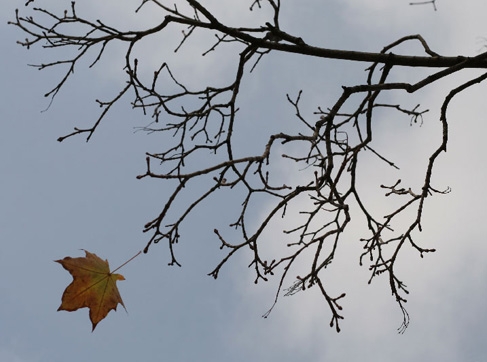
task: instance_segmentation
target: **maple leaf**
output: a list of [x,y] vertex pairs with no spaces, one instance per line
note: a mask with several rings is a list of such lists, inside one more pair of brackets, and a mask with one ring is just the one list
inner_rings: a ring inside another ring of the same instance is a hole
[[114,274],[110,272],[108,261],[104,261],[95,254],[84,250],[87,256],[75,258],[67,257],[63,259],[54,261],[59,263],[73,276],[73,280],[64,291],[62,298],[62,302],[58,310],[72,311],[86,307],[90,309],[89,316],[92,323],[92,332],[100,321],[106,317],[110,310],[116,310],[118,303],[125,307],[116,285],[116,280],[126,280],[121,274]]

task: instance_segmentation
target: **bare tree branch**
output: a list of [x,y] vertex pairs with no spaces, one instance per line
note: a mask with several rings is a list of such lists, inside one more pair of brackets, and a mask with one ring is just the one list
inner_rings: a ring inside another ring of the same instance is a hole
[[[249,267],[254,270],[256,283],[276,274],[279,280],[274,303],[264,317],[268,315],[283,292],[287,296],[317,285],[332,313],[330,325],[340,332],[339,321],[343,318],[339,301],[346,293],[333,297],[322,277],[340,249],[343,232],[349,228],[353,215],[365,218],[368,232],[361,240],[364,249],[359,262],[369,261],[370,282],[378,275],[387,275],[391,292],[404,316],[399,332],[403,332],[409,324],[409,315],[404,306],[408,290],[394,269],[403,249],[409,246],[421,255],[432,252],[414,241],[421,226],[427,196],[449,193],[449,188],[439,191],[431,185],[435,160],[447,149],[448,135],[447,109],[455,95],[487,78],[487,73],[474,77],[446,94],[441,111],[442,137],[437,149],[429,156],[421,189],[401,185],[401,179],[391,186],[383,185],[385,196],[401,200],[402,204],[384,216],[373,214],[359,190],[360,178],[358,170],[361,155],[368,150],[386,164],[395,168],[399,167],[374,147],[374,113],[378,108],[409,118],[411,124],[422,123],[426,111],[419,105],[411,108],[378,100],[380,95],[393,92],[401,93],[404,98],[442,79],[467,69],[487,69],[487,51],[474,57],[443,56],[433,51],[421,35],[412,35],[401,38],[375,53],[323,48],[309,44],[299,36],[288,33],[280,27],[280,0],[255,0],[249,5],[252,12],[268,5],[273,13],[269,21],[257,27],[231,27],[214,15],[211,10],[195,0],[182,1],[190,10],[183,11],[157,0],[143,0],[138,9],[151,5],[166,14],[161,23],[145,30],[129,31],[116,29],[99,20],[93,21],[78,15],[73,1],[70,9],[59,15],[36,7],[32,11],[43,20],[17,14],[13,24],[28,37],[18,43],[28,48],[39,44],[48,49],[66,48],[75,50],[75,55],[68,59],[35,65],[39,69],[67,66],[67,71],[54,88],[45,95],[53,100],[82,60],[94,51],[96,55],[88,67],[94,67],[104,56],[108,44],[115,42],[126,44],[125,67],[126,84],[116,96],[107,101],[96,100],[103,110],[91,128],[78,128],[57,140],[61,141],[86,132],[88,141],[112,107],[128,94],[133,93],[132,107],[152,116],[152,123],[138,130],[171,135],[173,140],[157,153],[147,153],[145,172],[136,177],[173,180],[177,183],[158,215],[144,226],[143,232],[150,234],[144,253],[161,240],[167,240],[171,256],[170,265],[178,265],[174,247],[180,240],[186,219],[205,200],[226,190],[240,190],[243,194],[242,202],[236,209],[236,220],[229,226],[240,233],[236,241],[223,230],[213,230],[226,254],[209,274],[216,279],[224,266],[240,251],[250,251]],[[267,54],[275,51],[329,59],[362,62],[368,66],[366,79],[354,86],[344,87],[336,102],[326,109],[318,107],[313,118],[306,118],[300,108],[301,90],[295,98],[287,95],[287,100],[294,110],[300,131],[295,133],[281,132],[270,135],[266,143],[244,156],[237,156],[233,145],[240,137],[234,125],[239,122],[238,101],[242,81]],[[210,85],[197,89],[178,80],[167,61],[162,61],[148,83],[139,73],[139,61],[134,54],[134,48],[143,39],[154,34],[172,31],[186,26],[181,40],[175,52],[197,31],[205,31],[215,36],[203,56],[231,43],[238,48],[233,76],[222,86]],[[267,258],[260,252],[264,233],[274,221],[286,216],[287,209],[305,199],[307,208],[300,210],[300,222],[282,231],[294,241],[287,244],[287,253]],[[279,179],[272,161],[279,156],[293,162],[302,169],[301,181],[289,185]],[[388,81],[391,71],[397,67],[419,67],[433,69],[431,74],[414,83]],[[196,185],[206,187],[182,212],[176,214],[174,203],[181,199],[183,191]],[[273,202],[271,209],[255,225],[248,222],[248,216],[255,213],[255,202],[263,195]],[[392,52],[398,45],[411,41],[420,43],[426,55],[400,55]],[[408,210],[414,210],[414,216],[402,230],[394,230],[393,223]],[[305,273],[296,277],[289,273],[307,255],[313,255]],[[283,151],[287,145],[299,145],[291,152]],[[289,277],[296,279],[289,287],[285,287]],[[352,99],[360,99],[357,106]]]

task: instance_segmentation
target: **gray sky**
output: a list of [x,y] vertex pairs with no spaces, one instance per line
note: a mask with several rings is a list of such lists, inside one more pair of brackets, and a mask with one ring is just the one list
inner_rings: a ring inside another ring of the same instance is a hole
[[[117,283],[128,311],[111,312],[92,334],[87,308],[73,313],[56,312],[64,289],[72,277],[52,260],[82,255],[81,247],[109,260],[111,267],[118,266],[145,246],[148,237],[141,232],[143,225],[158,213],[169,190],[165,184],[154,180],[136,180],[134,176],[145,171],[144,152],[160,150],[161,138],[134,132],[134,127],[149,123],[141,114],[121,105],[111,113],[88,144],[80,136],[58,144],[56,138],[70,132],[73,127],[91,124],[99,114],[94,98],[108,99],[120,88],[122,70],[112,57],[90,72],[81,66],[47,112],[48,100],[42,97],[62,76],[61,69],[40,72],[26,65],[55,57],[37,46],[29,52],[14,43],[25,36],[5,23],[13,18],[16,6],[27,16],[23,1],[14,0],[0,4],[2,60],[1,74],[0,195],[0,361],[20,362],[103,361],[379,361],[484,361],[487,354],[485,336],[487,287],[485,186],[487,179],[483,146],[486,127],[485,102],[486,84],[477,85],[454,100],[449,111],[450,138],[448,152],[440,156],[432,183],[440,190],[450,185],[452,193],[427,199],[422,233],[416,240],[438,251],[423,258],[411,251],[398,266],[410,292],[407,305],[412,322],[404,335],[395,334],[402,319],[385,279],[378,278],[369,286],[367,268],[358,266],[359,234],[352,231],[348,242],[333,264],[335,280],[330,282],[337,294],[346,292],[341,334],[328,327],[331,313],[316,290],[282,299],[268,319],[260,318],[272,303],[276,282],[256,285],[244,254],[223,269],[217,282],[207,276],[222,255],[211,230],[224,222],[213,217],[227,205],[215,198],[187,222],[177,253],[183,268],[168,267],[169,256],[165,243],[153,247],[148,255],[142,255],[120,270],[127,280]],[[409,1],[372,0],[360,2],[353,0],[329,1],[283,1],[282,28],[318,46],[376,51],[404,35],[421,33],[435,51],[445,55],[475,55],[483,50],[487,4],[481,1],[438,0],[438,12],[427,6],[408,6]],[[297,57],[275,53],[263,60],[253,75],[247,76],[241,98],[242,134],[249,133],[263,123],[267,132],[277,128],[275,121],[295,123],[294,112],[285,99],[286,93],[295,94],[303,88],[303,108],[309,118],[317,106],[332,106],[342,86],[364,82],[366,65]],[[422,127],[410,127],[408,118],[377,117],[376,142],[402,169],[386,177],[423,181],[424,156],[433,150],[441,136],[437,110],[449,89],[480,72],[471,71],[457,75],[405,100],[399,93],[391,101],[429,108]],[[220,80],[233,71],[233,63],[225,59],[228,49],[201,59],[189,56],[206,50],[206,44],[196,39],[183,49],[175,69],[193,81]],[[88,0],[78,3],[78,13],[105,20],[111,24],[132,28],[159,21],[157,11],[133,15],[137,0],[121,9],[117,1],[100,2]],[[265,23],[268,11],[248,13],[249,0],[235,0],[218,11],[230,22]],[[156,66],[163,56],[173,60],[174,39],[169,38],[140,50]],[[383,211],[389,200],[378,199],[380,180],[371,175],[364,177],[364,187],[369,187],[372,207]],[[406,68],[394,76],[411,81],[426,73]],[[67,5],[69,1],[35,0],[36,6]],[[280,232],[277,225],[269,234],[268,251],[278,250],[270,235]],[[400,48],[404,52],[422,53],[415,45]],[[259,135],[254,134],[255,147],[261,147]],[[369,167],[384,167],[371,159]],[[202,1],[213,6],[219,1]],[[112,48],[113,55],[122,49]]]

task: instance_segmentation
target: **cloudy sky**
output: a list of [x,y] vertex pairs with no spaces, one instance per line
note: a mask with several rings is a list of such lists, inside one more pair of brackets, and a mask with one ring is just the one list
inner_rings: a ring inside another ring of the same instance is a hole
[[[162,182],[134,177],[145,171],[145,152],[160,150],[161,138],[133,130],[149,121],[123,104],[112,112],[88,144],[80,136],[58,144],[56,138],[95,120],[99,110],[93,99],[112,97],[123,82],[119,59],[122,49],[114,47],[104,63],[89,72],[82,66],[46,112],[49,101],[42,96],[63,76],[60,69],[40,72],[28,65],[56,58],[38,46],[28,51],[14,43],[25,36],[8,23],[17,7],[26,15],[25,1],[13,0],[0,4],[2,61],[1,72],[0,195],[0,361],[18,362],[105,361],[412,361],[484,361],[487,354],[485,339],[487,285],[486,194],[487,173],[483,145],[487,130],[485,108],[486,83],[473,87],[454,100],[449,111],[450,137],[448,152],[440,157],[432,180],[438,189],[451,187],[452,193],[427,199],[421,244],[438,250],[422,259],[414,252],[406,253],[400,265],[401,276],[410,289],[407,306],[412,322],[403,336],[396,333],[402,318],[384,278],[367,285],[367,267],[358,267],[359,234],[335,261],[341,279],[332,281],[337,293],[346,292],[341,333],[329,328],[330,312],[315,290],[282,299],[268,319],[260,318],[272,303],[276,283],[254,285],[252,273],[244,256],[225,267],[217,281],[207,276],[222,255],[212,232],[224,200],[214,199],[188,221],[177,251],[182,268],[166,266],[169,259],[165,244],[158,245],[123,268],[126,281],[117,283],[128,311],[111,312],[92,334],[87,311],[57,312],[63,290],[71,281],[70,275],[52,260],[83,255],[82,248],[108,259],[112,268],[122,263],[144,247],[148,237],[141,232],[143,225],[158,213],[170,189]],[[487,45],[485,23],[487,4],[481,1],[438,0],[436,13],[431,6],[408,6],[409,0],[283,1],[282,28],[317,46],[375,52],[402,36],[421,33],[435,52],[446,55],[477,55]],[[303,89],[303,104],[309,117],[317,106],[329,107],[341,92],[341,85],[352,85],[364,82],[366,65],[300,57],[275,53],[264,59],[254,74],[246,78],[241,100],[242,118],[248,120],[241,133],[250,134],[260,124],[268,132],[279,122],[295,122],[294,113],[284,97]],[[482,72],[468,71],[443,81],[406,100],[401,93],[393,96],[392,101],[429,108],[422,126],[410,126],[408,118],[377,117],[376,145],[387,152],[402,169],[392,177],[421,181],[425,159],[441,137],[437,110],[449,89]],[[224,51],[200,59],[189,55],[204,52],[206,44],[198,39],[188,44],[174,67],[190,80],[218,82],[233,71],[234,64]],[[86,0],[78,3],[78,14],[132,29],[157,22],[161,14],[149,10],[135,16],[136,1],[119,2]],[[268,11],[248,12],[249,0],[235,0],[219,9],[218,14],[231,23],[261,24],[270,20]],[[149,64],[157,65],[161,58],[174,60],[174,36],[141,49]],[[372,172],[365,185],[377,211],[386,206]],[[414,81],[427,73],[405,68],[394,74],[399,79]],[[65,8],[69,1],[35,0],[36,6]],[[419,45],[403,46],[400,52],[422,55]],[[261,147],[259,134],[253,133],[256,147]],[[218,0],[201,2],[214,7]],[[370,167],[383,167],[371,161]]]

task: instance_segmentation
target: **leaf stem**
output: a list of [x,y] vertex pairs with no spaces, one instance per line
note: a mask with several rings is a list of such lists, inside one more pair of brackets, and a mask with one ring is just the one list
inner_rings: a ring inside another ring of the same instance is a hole
[[124,266],[135,258],[143,252],[141,251],[140,251],[132,257],[121,265],[109,273],[112,274],[123,267]]

